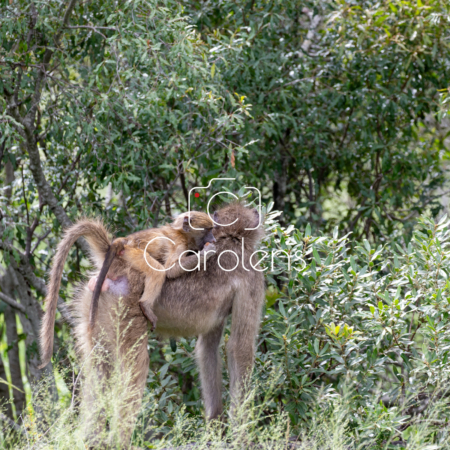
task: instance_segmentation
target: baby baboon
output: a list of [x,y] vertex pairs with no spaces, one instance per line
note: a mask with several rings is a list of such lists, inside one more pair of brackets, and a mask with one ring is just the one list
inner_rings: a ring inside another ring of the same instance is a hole
[[[156,333],[162,337],[185,337],[198,336],[196,355],[206,413],[209,419],[217,418],[222,412],[221,379],[221,366],[219,352],[219,345],[227,317],[231,314],[231,333],[227,345],[228,367],[230,375],[230,388],[233,406],[239,400],[245,380],[254,365],[255,341],[258,332],[264,298],[264,279],[262,271],[258,264],[258,258],[254,251],[264,232],[261,228],[250,230],[259,224],[259,216],[256,210],[247,208],[237,203],[223,207],[217,213],[214,220],[220,224],[214,231],[216,242],[216,251],[205,264],[205,270],[194,271],[165,281],[159,297],[155,300],[153,308],[158,319]],[[75,300],[75,307],[79,320],[76,336],[87,357],[94,342],[84,333],[85,327],[89,320],[89,311],[90,299],[89,291],[86,287]],[[141,366],[142,372],[135,371],[138,386],[144,385],[149,368]],[[136,359],[142,359],[139,353],[147,351],[139,346],[135,354]],[[111,325],[106,318],[101,328],[108,329]],[[137,305],[130,305],[130,311],[137,313]],[[99,326],[103,319],[98,319]],[[114,342],[111,334],[110,343]]]
[[[101,270],[97,280],[91,279],[88,287],[94,291],[90,315],[90,327],[94,326],[100,293],[110,287],[114,289],[115,285],[108,280],[104,286],[105,278],[114,259],[119,256],[128,263],[134,269],[145,275],[145,288],[140,301],[140,306],[144,314],[155,328],[158,319],[153,312],[153,303],[160,293],[166,277],[173,278],[180,276],[184,271],[194,270],[200,263],[203,256],[211,255],[215,248],[212,243],[216,241],[212,232],[214,224],[210,217],[204,213],[192,211],[179,215],[172,224],[156,229],[150,229],[137,232],[123,238],[116,239],[111,245],[107,253]],[[190,250],[200,252],[199,257],[195,255],[189,256],[183,255]],[[209,245],[207,254],[202,250],[205,245]]]
[[[92,278],[88,285],[92,290],[95,285],[94,298],[92,304],[88,332],[93,330],[100,292],[109,289],[111,294],[121,296],[143,294],[141,298],[143,309],[147,317],[156,323],[156,317],[151,310],[154,299],[159,295],[165,277],[177,277],[185,270],[190,270],[199,264],[199,259],[204,253],[179,258],[186,250],[202,250],[204,244],[216,241],[212,234],[213,222],[207,214],[197,212],[183,213],[170,225],[159,228],[140,231],[112,243],[107,231],[100,221],[85,219],[79,221],[67,229],[54,257],[50,277],[46,302],[46,310],[41,328],[41,367],[47,365],[51,358],[53,347],[53,338],[56,309],[63,268],[71,247],[78,238],[85,236],[91,250],[91,257],[96,267],[102,267],[98,282]],[[144,260],[144,248],[149,253]],[[130,270],[137,269],[140,273],[131,273]],[[211,249],[215,248],[213,244],[209,244]],[[150,263],[154,271],[145,261]],[[203,228],[197,231],[193,228]],[[108,279],[103,282],[108,273]],[[131,245],[124,245],[127,241]],[[141,277],[143,272],[146,278]],[[122,256],[116,258],[117,254]]]

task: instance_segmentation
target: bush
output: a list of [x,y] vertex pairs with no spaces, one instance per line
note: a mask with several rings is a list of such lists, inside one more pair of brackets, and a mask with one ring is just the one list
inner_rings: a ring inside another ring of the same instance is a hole
[[[314,401],[320,393],[330,396],[350,390],[351,400],[347,405],[349,425],[357,431],[376,435],[395,434],[407,428],[412,415],[422,413],[429,403],[445,397],[449,373],[448,356],[450,347],[449,306],[449,220],[444,216],[437,224],[425,217],[420,220],[408,244],[373,248],[368,241],[352,242],[349,235],[339,236],[336,228],[332,236],[312,236],[308,225],[303,233],[292,228],[282,229],[274,220],[274,213],[268,216],[268,238],[264,251],[280,250],[274,260],[274,272],[267,276],[272,287],[281,282],[284,286],[280,293],[275,287],[269,296],[259,345],[256,374],[262,379],[275,367],[281,371],[273,406],[287,412],[294,427],[300,427],[318,412]],[[391,414],[399,406],[407,416],[394,419]],[[292,259],[290,270],[287,255]]]

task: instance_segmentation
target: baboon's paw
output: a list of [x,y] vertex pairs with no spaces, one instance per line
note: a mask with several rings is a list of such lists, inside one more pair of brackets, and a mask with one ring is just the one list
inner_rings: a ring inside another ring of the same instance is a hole
[[139,303],[142,312],[149,322],[150,322],[151,326],[151,330],[153,331],[156,329],[157,323],[157,317],[150,308],[145,306],[143,303]]

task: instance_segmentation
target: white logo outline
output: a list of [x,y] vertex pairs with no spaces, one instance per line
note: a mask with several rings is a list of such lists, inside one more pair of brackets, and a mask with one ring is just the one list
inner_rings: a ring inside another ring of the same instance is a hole
[[[189,225],[192,229],[201,231],[205,228],[196,228],[192,226],[190,214],[191,210],[191,195],[192,191],[199,189],[207,189],[211,187],[212,182],[217,180],[232,181],[236,180],[236,178],[212,178],[209,182],[207,186],[196,186],[190,189],[188,196],[188,215]],[[229,194],[233,196],[237,199],[239,198],[236,195],[230,192],[226,191],[222,191],[215,194],[209,199],[207,206],[207,213],[210,218],[215,225],[222,226],[229,226],[234,224],[239,218],[230,224],[224,225],[217,223],[210,214],[209,209],[210,203],[214,197],[220,194]],[[258,206],[258,211],[259,221],[258,225],[254,228],[245,228],[245,230],[253,230],[258,229],[261,225],[262,216],[261,211],[262,210],[261,203],[261,193],[259,189],[255,187],[244,186],[245,189],[252,189],[257,191],[259,199]]]
[[163,270],[155,268],[148,262],[147,257],[147,249],[148,247],[154,240],[159,239],[166,239],[170,241],[174,246],[175,244],[175,242],[169,238],[165,236],[157,236],[148,242],[144,250],[144,257],[145,261],[150,268],[156,271],[161,272],[165,272],[171,269],[175,266],[175,263],[173,263],[171,267],[162,269]]

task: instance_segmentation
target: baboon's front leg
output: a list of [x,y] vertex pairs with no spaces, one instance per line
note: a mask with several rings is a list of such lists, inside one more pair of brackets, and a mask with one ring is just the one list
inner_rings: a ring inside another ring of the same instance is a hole
[[221,391],[222,381],[221,360],[219,352],[219,346],[223,331],[225,321],[210,332],[199,336],[195,350],[197,362],[199,369],[201,383],[201,387],[205,405],[206,415],[209,420],[217,418],[222,414],[222,396]]

